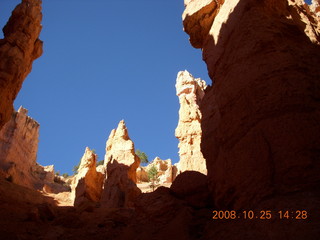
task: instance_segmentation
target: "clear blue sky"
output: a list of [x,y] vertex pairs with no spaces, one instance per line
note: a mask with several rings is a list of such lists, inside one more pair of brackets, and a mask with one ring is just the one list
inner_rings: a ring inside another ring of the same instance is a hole
[[[44,42],[44,54],[34,62],[32,72],[26,80],[14,104],[16,109],[21,105],[29,110],[29,115],[40,123],[40,139],[38,157],[38,162],[43,165],[54,164],[57,171],[72,173],[72,167],[78,163],[86,147],[95,148],[100,160],[104,158],[106,141],[112,129],[116,127],[120,120],[124,119],[136,148],[146,152],[150,160],[157,156],[163,159],[171,158],[174,162],[178,161],[178,141],[173,134],[178,122],[179,101],[175,93],[175,82],[178,71],[188,69],[194,76],[209,80],[206,67],[202,60],[201,51],[190,47],[187,34],[183,32],[181,16],[184,8],[183,1],[171,0],[153,1],[147,0],[125,1],[113,0],[109,1],[101,0],[92,1],[84,0],[43,0],[43,29],[40,37]],[[0,22],[3,27],[19,0],[0,0]]]
[[[38,157],[38,162],[43,165],[55,164],[55,169],[71,174],[72,167],[78,163],[86,146],[95,149],[101,161],[104,157],[106,141],[112,129],[116,127],[120,120],[124,119],[136,148],[146,152],[150,160],[157,156],[163,159],[171,158],[174,162],[178,162],[178,142],[173,133],[177,125],[179,104],[175,91],[175,83],[177,72],[186,69],[195,76],[210,82],[200,51],[190,46],[187,35],[183,31],[181,16],[183,11],[183,0],[164,0],[160,1],[140,0],[133,1],[125,0],[67,0],[43,0],[43,29],[40,37],[44,42],[44,55],[34,62],[32,73],[28,76],[15,102],[16,110],[21,104],[29,110],[29,115],[40,123],[40,139]],[[13,9],[21,1],[15,0],[0,0],[0,25],[4,26]]]

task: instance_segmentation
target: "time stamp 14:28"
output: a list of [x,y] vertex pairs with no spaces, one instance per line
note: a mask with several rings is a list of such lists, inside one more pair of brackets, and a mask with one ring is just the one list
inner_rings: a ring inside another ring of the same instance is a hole
[[256,219],[267,220],[276,218],[281,219],[287,219],[304,220],[308,218],[308,212],[305,210],[299,210],[291,211],[287,210],[283,211],[284,210],[276,211],[266,210],[256,211],[250,210],[246,211],[242,211],[228,210],[222,211],[214,210],[212,219],[216,220],[241,219],[250,219],[248,220]]

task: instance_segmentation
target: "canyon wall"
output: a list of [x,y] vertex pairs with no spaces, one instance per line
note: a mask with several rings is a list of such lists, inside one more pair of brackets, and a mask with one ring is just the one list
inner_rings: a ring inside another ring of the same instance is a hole
[[27,109],[20,107],[18,111],[13,114],[10,121],[6,123],[0,131],[0,169],[3,171],[4,177],[14,183],[31,188],[41,189],[44,183],[53,183],[54,179],[54,171],[53,166],[44,167],[36,163],[37,158],[39,131],[40,126],[37,122],[27,115]]
[[209,186],[213,202],[217,208],[229,208],[236,209],[252,207],[263,199],[306,191],[315,191],[320,182],[320,134],[320,103],[319,99],[320,93],[319,83],[320,75],[319,20],[304,2],[299,0],[267,0],[263,1],[245,0],[214,1],[206,0],[187,1],[187,2],[183,18],[184,29],[190,36],[190,43],[197,48],[201,48],[213,86],[207,90],[201,104],[202,122],[201,121],[202,135],[201,149],[207,163]]
[[0,103],[0,130],[6,122],[10,120],[11,115],[14,111],[13,107],[13,103],[21,87],[23,82],[31,70],[33,61],[42,55],[42,43],[39,39],[39,35],[42,27],[41,24],[42,17],[41,8],[41,0],[23,0],[14,10],[6,26],[3,28],[4,38],[0,40],[0,96],[1,100]]
[[178,125],[175,131],[175,135],[179,140],[179,152],[180,160],[178,164],[178,173],[190,170],[198,171],[204,174],[207,174],[206,163],[200,148],[202,134],[201,123],[202,114],[201,113],[199,107],[204,96],[204,92],[207,86],[204,80],[194,78],[188,71],[180,71],[177,76],[176,85],[176,93],[179,98],[180,107],[179,112],[179,120]]
[[137,186],[136,183],[137,182],[136,171],[140,164],[140,159],[135,153],[134,145],[130,138],[129,139],[128,131],[123,120],[119,122],[117,129],[112,130],[106,144],[106,153],[104,161],[104,165],[106,170],[106,177],[104,181],[104,185],[101,200],[101,205],[108,207],[132,207],[134,199],[142,192]]

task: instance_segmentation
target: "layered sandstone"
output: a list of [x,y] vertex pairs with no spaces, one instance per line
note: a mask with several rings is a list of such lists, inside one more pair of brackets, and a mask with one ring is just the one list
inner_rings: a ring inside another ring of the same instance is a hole
[[149,170],[154,166],[157,169],[158,173],[159,184],[170,183],[172,183],[176,175],[175,168],[175,167],[172,163],[171,159],[163,160],[158,157],[156,157],[148,166],[144,167],[138,167],[136,172],[137,174],[137,182],[141,183],[142,182],[149,182],[148,174]]
[[106,171],[106,177],[104,183],[104,187],[101,202],[105,207],[132,207],[134,199],[141,193],[140,189],[136,185],[137,180],[136,171],[140,164],[140,159],[135,153],[134,145],[130,138],[129,139],[128,131],[123,120],[119,122],[117,129],[112,130],[106,144],[106,153],[104,163]]
[[1,97],[0,106],[0,130],[6,122],[10,120],[11,115],[13,112],[13,102],[17,95],[26,77],[31,71],[33,61],[42,55],[42,43],[39,39],[39,35],[42,27],[41,24],[42,17],[41,8],[41,0],[23,0],[14,10],[7,24],[3,29],[4,39],[0,39],[0,99]]
[[21,107],[20,107],[18,111],[13,114],[11,120],[4,125],[0,132],[0,167],[7,173],[7,178],[14,183],[32,188],[34,188],[36,183],[38,182],[38,176],[36,176],[37,170],[41,171],[40,166],[38,166],[36,162],[37,156],[39,132],[39,125],[37,122],[27,115],[27,110]]
[[136,171],[137,183],[146,182],[148,182],[149,181],[148,174],[145,167],[138,167]]
[[177,76],[176,85],[176,92],[179,99],[180,106],[179,115],[179,120],[178,125],[175,131],[175,135],[179,140],[179,154],[180,158],[178,171],[183,172],[189,170],[199,171],[204,174],[207,174],[206,163],[200,148],[202,134],[201,123],[202,115],[199,108],[205,91],[207,87],[205,82],[199,78],[195,78],[187,71],[180,71]]
[[[320,72],[319,23],[306,4],[297,0],[276,0],[256,1],[252,0],[208,1],[195,0],[188,4],[183,16],[185,31],[190,34],[191,45],[203,49],[203,58],[207,65],[210,77],[214,84],[206,93],[202,100],[201,108],[202,118],[201,126],[203,134],[201,148],[207,163],[209,187],[213,201],[217,208],[249,208],[258,203],[264,198],[275,198],[285,194],[302,207],[312,209],[311,201],[314,194],[305,193],[310,197],[308,204],[294,199],[294,194],[317,190],[314,186],[320,183],[319,145],[320,117],[319,86]],[[203,23],[202,19],[207,17],[206,12],[216,16]],[[197,9],[194,5],[203,6]]]
[[172,183],[173,179],[173,171],[172,167],[173,167],[171,159],[163,160],[158,157],[156,157],[146,168],[147,173],[151,167],[154,166],[155,166],[158,172],[159,182],[160,184],[167,183]]
[[28,110],[20,107],[18,111],[13,114],[9,122],[6,123],[0,131],[0,171],[2,176],[13,183],[27,187],[32,189],[43,190],[47,192],[54,192],[69,191],[69,188],[62,184],[55,183],[54,166],[52,165],[43,167],[37,163],[37,156],[39,137],[39,130],[40,126],[39,123],[27,115]]
[[87,147],[79,165],[78,172],[73,181],[72,186],[72,199],[74,203],[74,206],[79,206],[87,202],[99,202],[101,197],[103,181],[104,179],[104,175],[96,170],[97,155],[91,150]]

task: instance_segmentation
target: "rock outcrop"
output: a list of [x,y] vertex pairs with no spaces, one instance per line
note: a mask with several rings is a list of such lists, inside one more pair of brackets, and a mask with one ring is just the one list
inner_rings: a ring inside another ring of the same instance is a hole
[[73,181],[72,186],[72,197],[75,207],[79,206],[88,202],[99,202],[101,197],[103,181],[104,179],[104,175],[96,170],[96,163],[97,155],[91,150],[87,147],[79,165],[78,172]]
[[33,61],[42,55],[42,43],[39,39],[39,35],[42,27],[41,24],[42,17],[41,8],[41,0],[23,0],[15,9],[12,13],[12,15],[3,30],[4,35],[4,39],[0,39],[0,99],[1,97],[0,106],[0,130],[6,122],[10,120],[11,115],[13,112],[13,103],[26,77],[31,71]]
[[[319,18],[320,16],[320,0],[312,0],[312,4],[310,6],[311,11]],[[319,22],[319,19],[318,20]]]
[[137,196],[141,194],[141,190],[137,187],[136,182],[137,182],[136,171],[140,164],[140,159],[135,153],[133,142],[129,139],[128,131],[123,120],[119,122],[117,129],[112,130],[106,144],[106,153],[104,163],[106,171],[106,176],[102,195],[101,204],[107,207],[133,207],[133,202]]
[[149,182],[148,175],[148,171],[149,171],[151,167],[155,166],[158,172],[158,174],[159,184],[170,183],[172,183],[176,175],[175,167],[172,163],[171,159],[163,160],[158,157],[156,157],[148,166],[144,167],[138,167],[136,172],[137,174],[137,182],[141,183],[142,182]]
[[160,184],[167,183],[172,183],[173,179],[173,167],[171,159],[163,160],[158,157],[156,157],[146,168],[147,173],[149,169],[153,166],[155,166],[156,167],[158,172],[159,182]]
[[185,171],[177,176],[175,180],[172,184],[170,188],[170,192],[175,196],[180,199],[184,200],[190,205],[196,208],[202,208],[209,207],[211,203],[208,188],[207,176],[203,174],[196,171]]
[[[219,209],[228,207],[232,209],[251,208],[266,198],[275,198],[282,195],[297,203],[296,207],[307,209],[315,208],[310,202],[315,198],[320,179],[320,142],[319,87],[320,71],[319,22],[304,2],[299,0],[270,0],[262,1],[246,0],[215,1],[194,0],[187,5],[183,17],[185,30],[190,36],[191,45],[201,49],[214,86],[207,90],[201,104],[202,122],[201,121],[202,135],[201,150],[207,162],[209,187],[215,206]],[[293,196],[304,193],[311,197],[303,201]],[[276,201],[272,208],[280,207],[280,203]]]
[[148,182],[149,181],[148,176],[148,174],[145,167],[138,167],[136,171],[137,183],[146,182]]
[[189,170],[198,171],[204,174],[207,174],[206,163],[200,148],[202,134],[201,121],[202,116],[199,108],[206,88],[207,87],[205,82],[199,78],[195,79],[188,71],[180,71],[177,76],[176,85],[176,92],[180,102],[179,119],[178,125],[175,131],[175,135],[179,140],[179,151],[180,159],[178,172],[183,172]]
[[18,111],[13,113],[11,120],[4,125],[0,132],[0,167],[1,175],[8,180],[16,184],[33,189],[41,190],[53,192],[69,191],[69,188],[62,184],[55,183],[54,166],[52,165],[43,167],[36,162],[37,156],[39,137],[39,130],[40,126],[39,123],[27,115],[27,109],[20,107]]
[[0,132],[0,166],[7,175],[7,178],[14,183],[32,188],[34,188],[39,179],[36,175],[37,172],[41,171],[41,167],[36,164],[38,146],[39,130],[39,124],[31,118],[27,116],[27,110],[21,107],[20,107],[18,111],[13,114],[11,120],[4,125]]

